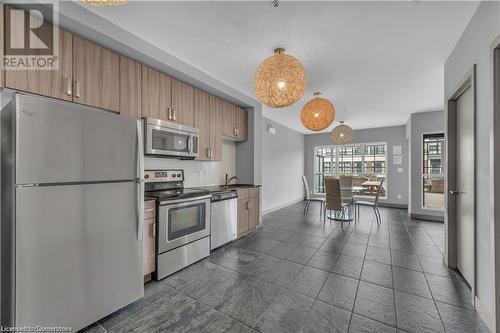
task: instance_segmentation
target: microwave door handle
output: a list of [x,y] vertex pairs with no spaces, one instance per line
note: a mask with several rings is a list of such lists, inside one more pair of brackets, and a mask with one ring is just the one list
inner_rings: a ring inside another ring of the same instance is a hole
[[188,155],[191,155],[192,154],[192,150],[193,142],[192,144],[193,137],[190,135],[186,136],[188,137],[187,141],[188,145],[187,149],[188,151]]

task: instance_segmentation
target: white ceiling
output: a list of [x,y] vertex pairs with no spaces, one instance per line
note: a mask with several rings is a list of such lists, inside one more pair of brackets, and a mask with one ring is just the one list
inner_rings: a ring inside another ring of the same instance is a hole
[[281,46],[301,61],[308,74],[307,92],[297,104],[285,109],[263,108],[264,116],[303,133],[309,133],[301,124],[299,118],[300,108],[312,97],[313,91],[319,91],[334,103],[337,110],[336,121],[343,120],[356,129],[405,124],[411,113],[444,108],[444,63],[477,7],[477,2],[402,1],[398,2],[291,2],[282,0],[279,8],[272,8],[269,1],[245,2],[205,2],[131,1],[123,7],[102,9],[90,8],[93,12],[253,98],[253,79],[255,71],[261,61],[272,54],[274,48]]

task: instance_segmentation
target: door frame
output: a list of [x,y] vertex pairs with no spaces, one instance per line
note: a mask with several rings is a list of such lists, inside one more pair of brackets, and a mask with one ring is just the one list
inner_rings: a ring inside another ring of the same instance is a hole
[[474,308],[476,307],[475,301],[476,289],[475,285],[476,277],[476,244],[475,240],[476,236],[476,172],[476,110],[477,106],[476,83],[476,65],[474,64],[457,86],[447,100],[445,116],[446,161],[446,173],[445,188],[447,192],[445,203],[446,252],[445,260],[449,268],[457,269],[457,232],[456,213],[457,205],[456,201],[457,195],[450,194],[450,190],[456,189],[457,181],[456,139],[457,127],[457,100],[470,88],[473,95],[473,135],[474,141],[472,154],[474,158],[473,171],[473,191],[472,195],[474,204],[474,230],[473,235],[471,235],[474,252],[472,259],[473,263],[473,268],[472,281],[470,281],[471,293],[471,302]]
[[493,331],[496,331],[500,323],[500,228],[495,227],[495,221],[500,221],[500,207],[495,207],[495,202],[500,196],[500,181],[499,177],[500,169],[500,130],[494,130],[500,126],[500,34],[493,42],[490,47],[491,79],[492,105],[490,135],[490,179],[492,186],[490,186],[490,226],[491,252],[491,257],[494,299],[493,306],[492,320]]

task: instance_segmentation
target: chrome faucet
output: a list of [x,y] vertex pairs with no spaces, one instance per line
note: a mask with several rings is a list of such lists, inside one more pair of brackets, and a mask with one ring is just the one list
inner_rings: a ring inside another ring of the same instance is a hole
[[239,179],[239,177],[235,176],[234,176],[230,178],[229,179],[229,175],[227,173],[225,176],[225,186],[228,186],[230,182],[234,179]]

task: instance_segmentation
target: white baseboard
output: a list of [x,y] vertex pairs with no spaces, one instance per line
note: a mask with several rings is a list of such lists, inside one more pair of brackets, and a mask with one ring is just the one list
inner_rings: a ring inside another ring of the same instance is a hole
[[483,320],[490,331],[490,332],[494,332],[493,318],[491,314],[486,307],[482,302],[476,295],[475,298],[475,306],[478,313],[482,320]]
[[301,198],[293,200],[289,202],[284,203],[274,207],[264,210],[263,211],[262,215],[264,215],[268,214],[272,212],[288,206],[304,201],[304,198],[301,197]]

